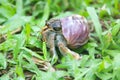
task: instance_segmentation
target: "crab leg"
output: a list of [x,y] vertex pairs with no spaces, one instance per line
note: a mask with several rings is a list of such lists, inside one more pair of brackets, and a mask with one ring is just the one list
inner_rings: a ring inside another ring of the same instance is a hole
[[48,43],[50,49],[50,53],[52,53],[53,57],[53,58],[58,57],[57,54],[55,47],[55,33],[51,33],[49,36]]
[[81,58],[78,53],[75,52],[70,50],[67,46],[66,42],[63,36],[58,34],[56,37],[57,43],[57,45],[61,53],[64,55],[70,54],[70,55],[74,57],[72,58],[75,58],[77,60],[81,59]]
[[49,29],[46,29],[46,30],[42,32],[43,38],[43,40],[47,43],[47,47],[50,49],[50,53],[51,53],[53,57],[52,60],[56,62],[58,58],[58,57],[55,47],[55,35],[57,34]]

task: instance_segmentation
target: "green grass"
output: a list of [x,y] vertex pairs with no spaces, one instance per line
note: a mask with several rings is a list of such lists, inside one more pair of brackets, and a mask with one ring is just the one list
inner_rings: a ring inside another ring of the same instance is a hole
[[[0,0],[0,80],[66,80],[70,77],[70,80],[120,80],[120,25],[120,0],[111,0],[113,1],[107,0]],[[56,17],[54,18],[59,18],[67,16],[72,14],[78,14],[86,17],[89,23],[90,22],[91,22],[90,29],[90,38],[87,44],[83,45],[82,47],[75,50],[78,53],[83,55],[83,56],[82,60],[77,61],[73,59],[72,59],[68,56],[62,56],[64,57],[58,59],[59,63],[54,63],[53,58],[50,54],[49,50],[47,50],[46,45],[46,43],[41,41],[41,30],[44,26],[45,25],[45,21],[50,19],[51,18]]]

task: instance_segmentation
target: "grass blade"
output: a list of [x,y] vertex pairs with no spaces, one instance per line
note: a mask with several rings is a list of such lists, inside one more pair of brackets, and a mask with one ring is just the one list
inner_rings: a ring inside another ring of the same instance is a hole
[[1,52],[0,55],[0,69],[6,69],[7,65],[7,63],[5,57]]
[[91,7],[87,7],[87,11],[90,16],[95,27],[95,32],[96,30],[97,36],[99,37],[101,44],[102,42],[102,30],[101,25],[99,21],[98,17],[96,13],[95,8]]
[[21,15],[23,12],[23,0],[16,0],[16,6],[17,10],[16,8],[17,12],[16,10],[17,14]]
[[46,44],[47,43],[43,42],[43,49],[44,59],[47,60],[47,53]]

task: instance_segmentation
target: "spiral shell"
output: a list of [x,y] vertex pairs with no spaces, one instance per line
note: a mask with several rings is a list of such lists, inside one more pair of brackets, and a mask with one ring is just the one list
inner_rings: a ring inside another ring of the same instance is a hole
[[61,24],[62,28],[62,33],[65,38],[67,41],[68,46],[71,48],[76,48],[84,44],[88,41],[89,35],[89,29],[87,21],[83,16],[77,15],[74,15],[66,17],[60,19]]

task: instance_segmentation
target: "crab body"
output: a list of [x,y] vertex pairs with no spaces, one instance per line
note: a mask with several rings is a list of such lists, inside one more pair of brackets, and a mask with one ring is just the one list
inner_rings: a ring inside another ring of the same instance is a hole
[[88,41],[89,35],[89,30],[87,22],[85,18],[79,15],[73,15],[71,16],[66,17],[59,19],[50,19],[50,20],[46,22],[46,25],[42,31],[43,39],[47,44],[47,45],[50,49],[50,51],[53,55],[57,55],[56,52],[55,47],[58,47],[60,51],[63,55],[70,54],[76,59],[80,59],[80,57],[77,53],[70,50],[69,48],[76,48],[84,44]]

